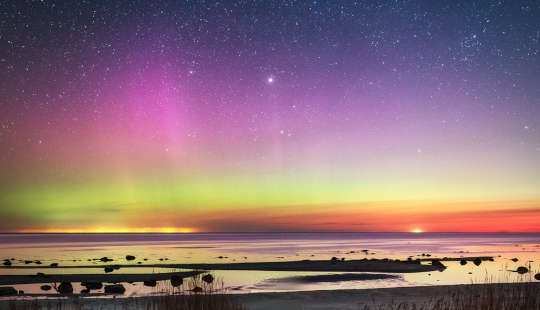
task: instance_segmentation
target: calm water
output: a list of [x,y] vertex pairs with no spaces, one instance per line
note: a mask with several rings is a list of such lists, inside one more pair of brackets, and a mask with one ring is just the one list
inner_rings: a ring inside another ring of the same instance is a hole
[[[61,265],[82,266],[104,264],[87,260],[104,256],[112,258],[116,264],[126,263],[124,257],[128,254],[137,256],[136,262],[141,261],[145,264],[172,263],[212,263],[274,261],[309,259],[330,259],[333,255],[347,259],[380,258],[404,259],[424,253],[442,257],[479,256],[495,256],[495,262],[484,262],[478,267],[470,263],[461,267],[458,262],[444,262],[449,267],[445,271],[408,274],[401,274],[398,279],[299,284],[288,279],[293,276],[329,273],[301,272],[234,271],[218,271],[212,272],[229,292],[249,292],[362,288],[428,285],[459,284],[490,282],[509,282],[531,280],[534,273],[540,272],[540,234],[509,234],[413,233],[214,233],[210,234],[0,234],[0,259],[13,258],[20,260],[41,260],[45,266],[55,261]],[[103,269],[81,267],[73,269],[0,269],[1,274],[70,273],[103,273]],[[160,288],[146,288],[137,283],[127,286],[126,296],[153,294],[159,293]],[[114,273],[150,273],[175,271],[170,269],[148,268],[122,268]],[[18,285],[27,293],[39,293],[39,285]],[[524,275],[519,275],[513,271],[520,266],[526,266],[534,272]],[[364,249],[369,250],[369,254],[362,253]],[[511,258],[517,258],[519,262],[513,262]],[[25,265],[15,261],[14,265]],[[76,292],[81,287],[75,285]]]

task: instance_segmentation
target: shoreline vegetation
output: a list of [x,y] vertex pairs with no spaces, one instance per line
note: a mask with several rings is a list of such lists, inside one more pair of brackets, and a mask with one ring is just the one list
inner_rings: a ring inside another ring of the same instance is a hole
[[122,298],[84,298],[72,297],[52,299],[40,299],[0,300],[0,309],[14,310],[52,309],[75,310],[97,309],[106,310],[113,309],[136,310],[180,309],[187,310],[196,309],[219,310],[269,310],[273,309],[288,310],[313,309],[346,310],[358,309],[363,310],[463,310],[529,310],[540,309],[540,283],[525,282],[522,283],[453,285],[341,290],[330,290],[239,294],[174,294],[163,296],[130,297]]

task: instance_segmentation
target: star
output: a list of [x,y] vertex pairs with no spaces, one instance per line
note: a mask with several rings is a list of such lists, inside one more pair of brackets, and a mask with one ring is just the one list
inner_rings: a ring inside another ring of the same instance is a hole
[[274,83],[274,77],[271,76],[267,78],[267,82],[270,84]]

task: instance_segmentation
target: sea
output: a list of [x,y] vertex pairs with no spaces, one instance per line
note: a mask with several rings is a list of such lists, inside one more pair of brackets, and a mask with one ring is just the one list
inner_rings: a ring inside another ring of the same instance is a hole
[[[540,234],[498,233],[344,233],[312,232],[308,233],[220,233],[84,234],[0,234],[0,259],[15,259],[11,268],[0,268],[0,275],[18,274],[55,273],[85,274],[104,273],[103,268],[88,268],[88,266],[105,265],[94,258],[107,257],[113,259],[112,264],[126,264],[125,255],[132,255],[137,258],[131,263],[152,264],[223,263],[310,260],[329,260],[333,257],[346,260],[361,259],[393,259],[449,257],[493,256],[493,261],[484,261],[479,267],[470,262],[463,266],[457,261],[443,262],[448,268],[443,271],[397,274],[395,278],[388,279],[298,283],[290,280],[296,277],[309,275],[338,274],[334,272],[223,271],[211,271],[219,282],[221,291],[227,293],[244,293],[377,288],[394,287],[535,281],[534,275],[540,272]],[[162,286],[146,287],[140,283],[127,284],[125,297],[163,294]],[[185,271],[181,269],[154,267],[126,267],[115,271],[115,273],[153,273]],[[15,267],[24,265],[23,260],[41,261],[43,267],[55,262],[62,266],[74,266],[77,268],[42,268],[32,263],[34,269],[20,269]],[[22,284],[14,287],[31,294],[40,294],[40,284]],[[522,275],[515,271],[520,266],[527,267],[531,271]],[[83,289],[80,284],[74,283],[75,291]]]

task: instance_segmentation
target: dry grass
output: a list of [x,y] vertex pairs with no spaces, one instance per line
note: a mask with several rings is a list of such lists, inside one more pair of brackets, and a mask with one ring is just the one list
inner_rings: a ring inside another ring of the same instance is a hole
[[[55,310],[105,310],[109,309],[126,310],[137,309],[156,310],[246,310],[246,308],[231,299],[224,288],[223,282],[218,280],[209,284],[202,281],[202,276],[200,275],[185,280],[183,285],[176,288],[171,285],[170,281],[164,281],[158,282],[152,297],[130,298],[118,298],[108,299],[106,303],[101,299],[92,299],[74,297],[59,299],[15,301],[9,303],[7,309],[12,310],[36,310],[40,309]],[[196,287],[202,288],[202,292],[196,293],[192,290]]]

